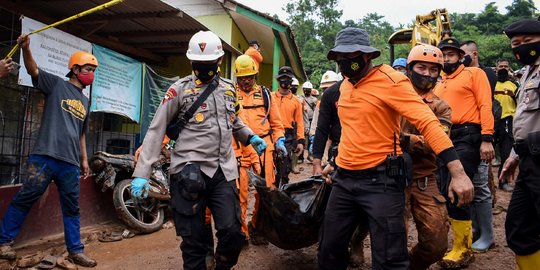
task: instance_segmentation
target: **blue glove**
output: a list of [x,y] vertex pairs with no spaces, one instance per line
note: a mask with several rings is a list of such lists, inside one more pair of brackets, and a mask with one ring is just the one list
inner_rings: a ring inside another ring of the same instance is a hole
[[267,146],[265,141],[257,135],[253,135],[250,140],[250,143],[254,148],[260,157],[265,150]]
[[313,134],[310,138],[310,145],[308,151],[312,156],[313,153],[313,148],[314,136]]
[[275,146],[277,150],[282,152],[284,154],[282,155],[287,155],[287,149],[285,147],[285,138],[283,137],[281,137],[276,141]]
[[148,180],[143,178],[137,177],[132,180],[131,185],[131,194],[133,197],[140,198],[147,198],[149,192],[150,186]]

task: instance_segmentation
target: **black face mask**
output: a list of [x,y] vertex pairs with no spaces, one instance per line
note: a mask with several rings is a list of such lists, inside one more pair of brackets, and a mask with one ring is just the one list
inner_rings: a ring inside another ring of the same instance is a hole
[[341,72],[344,76],[358,80],[360,78],[357,78],[364,70],[366,63],[364,60],[363,55],[360,55],[356,57],[351,59],[343,59],[338,61],[339,68]]
[[296,86],[292,86],[290,89],[292,93],[292,94],[296,95],[297,93],[298,88]]
[[453,63],[444,63],[443,68],[442,68],[445,73],[449,75],[453,73],[462,63],[458,61],[459,62]]
[[289,89],[291,86],[293,80],[291,79],[286,78],[282,79],[279,79],[279,84],[282,89]]
[[412,70],[410,72],[410,78],[415,88],[421,91],[422,94],[427,92],[434,88],[437,82],[437,79],[427,75],[422,75]]
[[501,69],[497,71],[497,81],[502,82],[508,81],[509,79],[509,74],[507,69]]
[[538,58],[540,54],[540,40],[539,42],[529,43],[520,45],[512,49],[515,57],[518,61],[525,65],[530,65],[534,63]]
[[462,58],[462,63],[463,63],[465,67],[469,67],[471,65],[472,61],[472,57],[469,55],[465,55],[463,59]]
[[305,97],[309,97],[311,93],[310,91],[304,91],[304,95]]
[[193,69],[195,75],[201,82],[206,83],[210,82],[214,77],[217,74],[218,66],[217,62],[213,63],[202,63],[192,62],[192,71]]

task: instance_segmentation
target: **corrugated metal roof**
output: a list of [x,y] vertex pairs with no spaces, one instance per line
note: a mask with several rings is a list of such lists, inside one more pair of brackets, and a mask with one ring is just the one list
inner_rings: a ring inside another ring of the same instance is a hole
[[[190,37],[200,30],[209,30],[205,26],[180,10],[159,0],[125,0],[124,2],[69,22],[59,28],[80,37],[131,56],[151,62],[160,62],[167,56],[185,54]],[[52,23],[105,3],[108,0],[60,0],[38,1],[14,0],[0,0],[1,7],[31,17],[44,23]],[[237,55],[238,51],[224,42],[224,48]]]

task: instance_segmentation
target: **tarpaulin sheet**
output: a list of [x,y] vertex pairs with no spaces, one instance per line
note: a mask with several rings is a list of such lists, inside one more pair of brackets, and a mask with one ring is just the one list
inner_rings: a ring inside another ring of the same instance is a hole
[[267,188],[264,179],[248,171],[251,183],[254,185],[259,195],[259,206],[256,226],[257,232],[266,237],[269,242],[280,248],[287,250],[292,250],[310,246],[318,242],[319,230],[322,223],[331,187],[325,184],[322,179],[313,177],[297,182],[284,185],[280,188]]

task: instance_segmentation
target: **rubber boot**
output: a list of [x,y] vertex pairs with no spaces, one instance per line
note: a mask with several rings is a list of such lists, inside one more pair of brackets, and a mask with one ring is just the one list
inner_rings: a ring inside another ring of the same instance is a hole
[[478,240],[478,239],[480,236],[480,231],[478,223],[478,219],[475,205],[474,203],[469,206],[470,211],[470,215],[472,222],[472,239],[473,243]]
[[472,220],[457,220],[450,218],[450,221],[453,232],[453,246],[451,251],[447,253],[439,263],[440,266],[444,268],[454,268],[467,267],[474,259],[473,254],[471,249],[472,239]]
[[494,244],[492,217],[492,212],[491,201],[486,203],[475,203],[476,220],[478,225],[479,232],[480,234],[478,239],[472,244],[472,248],[473,252],[484,252],[488,251],[490,247]]
[[534,253],[529,255],[523,256],[516,255],[516,263],[517,265],[516,270],[536,270],[539,268],[540,264],[540,250],[539,250]]

